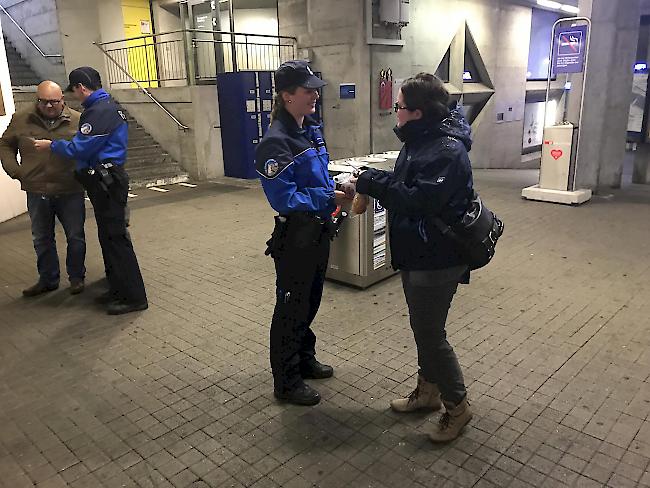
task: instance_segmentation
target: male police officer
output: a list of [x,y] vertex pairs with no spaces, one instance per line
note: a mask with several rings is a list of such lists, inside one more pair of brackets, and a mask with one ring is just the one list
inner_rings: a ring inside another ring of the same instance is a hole
[[103,90],[99,73],[91,67],[80,67],[70,72],[68,91],[72,91],[81,102],[85,109],[80,118],[79,130],[71,141],[59,140],[38,140],[34,142],[36,149],[42,151],[50,149],[53,153],[76,160],[75,176],[85,188],[93,205],[104,262],[110,289],[100,300],[108,302],[108,313],[114,315],[147,309],[148,304],[144,285],[135,253],[126,226],[125,213],[128,191],[128,176],[123,167],[126,160],[128,133],[126,118],[119,105]]

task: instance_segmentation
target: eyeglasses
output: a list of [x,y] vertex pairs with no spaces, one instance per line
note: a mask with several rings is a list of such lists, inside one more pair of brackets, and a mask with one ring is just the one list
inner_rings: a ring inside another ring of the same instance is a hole
[[396,102],[394,105],[394,110],[396,114],[399,110],[410,110],[408,111],[412,110],[406,106],[400,106],[399,103]]
[[41,98],[37,99],[37,104],[44,106],[50,105],[54,107],[55,106],[59,105],[62,101],[61,99],[40,99]]

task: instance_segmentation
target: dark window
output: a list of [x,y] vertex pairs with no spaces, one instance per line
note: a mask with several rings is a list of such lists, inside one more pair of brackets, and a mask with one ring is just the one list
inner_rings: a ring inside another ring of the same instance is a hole
[[562,15],[544,10],[532,8],[532,16],[527,80],[546,80],[548,76],[548,66],[550,55],[550,45],[553,25]]

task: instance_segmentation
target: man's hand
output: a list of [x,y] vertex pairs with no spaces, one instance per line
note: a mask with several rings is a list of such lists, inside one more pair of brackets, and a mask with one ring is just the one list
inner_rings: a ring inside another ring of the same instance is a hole
[[41,139],[39,140],[35,140],[34,143],[34,147],[37,151],[42,152],[50,150],[50,147],[53,141],[45,139]]

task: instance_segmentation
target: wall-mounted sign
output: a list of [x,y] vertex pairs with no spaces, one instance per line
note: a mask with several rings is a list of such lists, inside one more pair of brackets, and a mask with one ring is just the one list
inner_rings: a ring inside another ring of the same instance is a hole
[[584,66],[588,29],[586,25],[564,28],[556,32],[553,53],[553,73],[578,73],[583,71]]
[[356,94],[356,85],[353,83],[342,83],[344,84],[340,84],[340,99],[354,99]]

